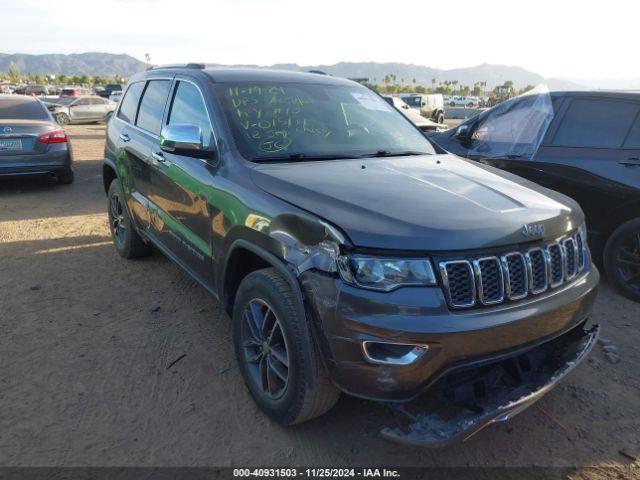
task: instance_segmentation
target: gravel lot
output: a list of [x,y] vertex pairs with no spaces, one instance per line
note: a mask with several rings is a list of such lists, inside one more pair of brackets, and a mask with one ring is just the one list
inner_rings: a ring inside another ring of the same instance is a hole
[[394,445],[376,437],[380,426],[394,422],[393,414],[382,406],[344,396],[333,411],[309,423],[285,430],[259,413],[242,382],[232,351],[229,318],[209,295],[160,253],[139,261],[121,260],[110,243],[106,218],[106,203],[101,180],[104,125],[68,127],[76,151],[76,184],[64,187],[49,179],[0,180],[0,465],[9,466],[249,466],[286,465],[471,466],[576,466],[581,477],[607,477],[640,471],[629,467],[632,457],[640,452],[640,307],[613,292],[603,281],[593,318],[602,325],[602,336],[614,345],[621,359],[615,364],[608,360],[601,344],[595,347],[590,359],[538,404],[506,424],[492,425],[465,443],[448,449],[431,450]]

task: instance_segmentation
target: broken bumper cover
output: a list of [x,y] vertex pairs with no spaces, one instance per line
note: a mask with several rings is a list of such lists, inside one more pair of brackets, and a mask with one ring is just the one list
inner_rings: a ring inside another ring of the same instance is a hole
[[[459,407],[442,407],[457,410],[456,412],[439,412],[437,408],[411,413],[409,404],[397,408],[410,420],[403,427],[386,427],[380,432],[383,438],[403,444],[428,447],[440,447],[465,440],[485,427],[493,423],[506,421],[529,407],[548,392],[586,358],[596,341],[599,333],[598,325],[585,332],[581,326],[551,342],[535,348],[519,356],[508,359],[509,364],[502,362],[485,369],[483,374],[488,386],[480,387],[484,394],[481,400],[462,399]],[[479,390],[477,371],[464,382],[450,382],[451,378],[440,379],[440,399],[435,399],[441,407],[445,403],[442,394],[451,402],[456,403],[454,390],[462,391]],[[513,383],[510,388],[505,388],[509,383]],[[454,383],[453,388],[447,383]]]

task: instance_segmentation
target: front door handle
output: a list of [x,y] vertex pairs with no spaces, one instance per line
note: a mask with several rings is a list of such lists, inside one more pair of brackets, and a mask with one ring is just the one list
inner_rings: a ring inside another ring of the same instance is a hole
[[124,142],[128,142],[130,141],[130,137],[129,135],[125,133],[121,133],[119,136],[122,141]]
[[167,160],[161,152],[152,152],[152,157],[157,161],[162,163],[166,163]]
[[623,160],[619,162],[618,163],[627,167],[631,167],[640,166],[640,159],[638,158],[628,158],[627,160]]

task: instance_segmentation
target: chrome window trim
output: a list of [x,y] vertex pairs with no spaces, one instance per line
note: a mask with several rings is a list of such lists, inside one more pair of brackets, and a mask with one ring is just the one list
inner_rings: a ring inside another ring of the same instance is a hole
[[[501,303],[504,301],[504,274],[502,270],[500,260],[494,256],[486,256],[488,257],[483,257],[473,260],[473,267],[477,284],[476,287],[478,299],[482,305],[491,305]],[[497,263],[498,273],[500,297],[495,300],[485,301],[484,294],[481,263],[490,261]]]
[[[548,276],[546,258],[544,251],[541,247],[535,247],[528,250],[525,254],[527,268],[529,280],[529,291],[534,295],[536,295],[545,292],[548,288]],[[544,287],[536,289],[534,284],[533,273],[533,267],[531,254],[535,252],[539,252],[542,256],[542,265],[544,269],[543,277],[544,279]]]
[[[466,260],[452,260],[450,261],[441,261],[438,265],[441,275],[447,302],[452,308],[469,308],[475,306],[476,292],[475,277],[473,268],[470,262]],[[448,278],[447,265],[464,264],[469,272],[470,278],[470,287],[472,291],[472,302],[457,304],[452,301]]]
[[[515,252],[510,252],[501,256],[501,263],[502,263],[505,281],[505,290],[506,298],[513,301],[522,299],[527,297],[529,293],[528,274],[527,264],[524,256],[521,252],[513,251]],[[522,265],[524,276],[523,280],[524,288],[524,292],[519,295],[512,295],[511,288],[511,273],[509,269],[508,259],[514,256],[518,257]]]
[[[547,262],[548,279],[548,283],[551,288],[556,288],[564,283],[565,279],[565,260],[564,249],[559,242],[554,242],[549,244],[545,248],[545,254]],[[551,255],[550,250],[554,247],[558,247],[560,253],[561,267],[561,279],[557,282],[553,282],[553,277]]]
[[213,138],[213,145],[210,145],[209,148],[214,147],[217,151],[218,140],[214,126],[213,128],[212,116],[208,105],[200,87],[194,82],[192,80],[186,79],[177,74],[174,80],[175,85],[174,85],[172,90],[171,95],[169,106],[167,114],[166,123],[163,123],[163,127],[169,125],[168,121],[169,121],[172,109],[173,109],[173,103],[178,86],[177,84],[180,82],[186,82],[191,84],[197,89],[204,104]]

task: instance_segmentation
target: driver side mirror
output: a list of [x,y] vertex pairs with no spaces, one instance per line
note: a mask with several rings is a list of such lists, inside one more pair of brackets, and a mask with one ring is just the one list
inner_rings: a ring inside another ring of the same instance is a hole
[[455,135],[454,133],[454,138],[462,143],[467,143],[470,139],[470,129],[468,125],[460,125],[456,130]]
[[161,131],[160,142],[160,147],[163,151],[180,155],[199,157],[206,157],[209,153],[204,149],[201,130],[198,126],[190,124],[175,124],[164,126]]

